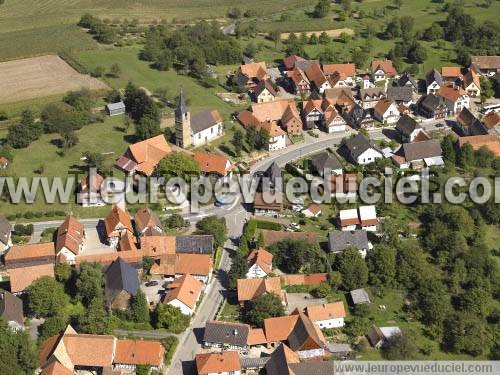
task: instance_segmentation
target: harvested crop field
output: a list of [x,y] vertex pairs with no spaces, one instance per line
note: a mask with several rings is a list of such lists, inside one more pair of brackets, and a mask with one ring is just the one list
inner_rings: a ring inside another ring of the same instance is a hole
[[[338,29],[326,30],[320,31],[316,31],[306,32],[306,33],[309,38],[312,34],[316,34],[318,36],[323,32],[324,32],[329,36],[335,38],[339,37],[341,34],[345,33],[349,35],[354,35],[354,31],[352,29],[348,28],[342,28]],[[282,32],[281,37],[283,40],[288,39],[290,33],[283,33]],[[297,35],[301,33],[295,33]]]
[[79,73],[58,56],[54,55],[47,55],[38,57],[16,60],[0,63],[0,80],[1,84],[0,97],[0,103],[5,103],[65,93],[65,92],[85,88],[92,90],[98,90],[107,88],[108,86],[99,80]]

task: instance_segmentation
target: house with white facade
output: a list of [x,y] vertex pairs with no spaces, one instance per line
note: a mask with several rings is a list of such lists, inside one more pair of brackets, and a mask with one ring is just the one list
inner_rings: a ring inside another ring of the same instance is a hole
[[273,86],[272,82],[269,80],[260,81],[255,88],[251,96],[254,101],[258,103],[264,103],[272,101],[276,99],[277,93]]
[[426,75],[426,89],[427,95],[432,94],[436,94],[439,90],[444,84],[441,74],[435,69],[434,69]]
[[306,313],[312,322],[317,324],[320,329],[338,328],[345,326],[344,320],[346,313],[343,302],[337,302],[310,306],[306,307]]
[[475,70],[469,69],[467,73],[464,75],[463,86],[464,89],[467,94],[471,97],[479,97],[481,93],[481,88],[479,76],[478,77],[477,73],[473,71]]
[[365,231],[376,232],[379,221],[377,217],[376,211],[376,207],[373,205],[369,205],[365,206],[361,206],[358,208],[359,214],[360,227]]
[[387,99],[381,99],[375,106],[373,112],[373,117],[380,122],[384,124],[394,124],[399,120],[400,116],[400,112],[397,105],[394,101]]
[[393,65],[392,60],[376,60],[372,61],[371,67],[371,71],[373,79],[376,82],[384,80],[391,78],[395,78],[397,76],[397,72]]
[[273,255],[267,251],[263,249],[254,249],[247,258],[247,260],[249,267],[246,277],[247,279],[254,278],[260,278],[268,276],[272,270],[272,263]]
[[305,73],[310,82],[312,82],[317,92],[323,94],[325,90],[333,87],[331,83],[325,75],[322,70],[319,64],[311,64]]
[[373,141],[367,138],[363,134],[359,134],[349,140],[344,144],[348,159],[354,163],[360,165],[365,165],[371,163],[380,158],[383,158],[383,153],[379,149],[373,142]]
[[340,210],[339,213],[339,221],[340,227],[342,231],[354,231],[360,223],[357,209],[346,209],[344,210]]
[[456,114],[460,112],[464,108],[470,108],[470,98],[463,88],[457,85],[451,84],[453,85],[445,85],[437,92],[437,96],[443,98],[444,103],[448,110],[448,115]]
[[409,143],[417,141],[428,140],[429,138],[422,127],[411,117],[406,114],[401,116],[396,125],[396,129],[403,143]]
[[167,293],[163,301],[164,304],[168,304],[177,307],[181,310],[182,314],[190,316],[194,314],[195,309],[203,288],[203,283],[189,274],[185,275],[175,279],[167,286]]

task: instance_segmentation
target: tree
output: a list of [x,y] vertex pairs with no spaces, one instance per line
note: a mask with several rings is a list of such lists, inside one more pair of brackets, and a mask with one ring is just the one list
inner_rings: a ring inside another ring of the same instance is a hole
[[309,38],[309,44],[313,45],[317,45],[319,43],[318,38],[316,34],[317,33],[312,33],[310,37]]
[[59,263],[55,265],[54,269],[55,279],[59,282],[63,284],[67,283],[71,278],[73,273],[73,268],[69,265],[66,263]]
[[465,143],[460,149],[458,157],[458,161],[461,167],[466,168],[466,169],[472,167],[474,163],[474,151],[471,144],[469,143]]
[[148,301],[147,303],[146,297],[143,291],[139,289],[136,295],[132,297],[131,302],[131,310],[132,316],[134,321],[138,323],[144,323],[149,322],[150,319]]
[[459,296],[459,305],[460,309],[478,317],[483,318],[487,316],[489,312],[490,307],[492,300],[490,293],[482,289],[477,287],[472,288],[467,290]]
[[273,261],[279,269],[286,273],[295,273],[302,272],[306,273],[323,272],[325,271],[325,266],[323,260],[320,255],[320,251],[317,246],[302,240],[292,240],[288,239],[279,242],[275,245],[271,246],[269,250],[274,256]]
[[167,304],[160,303],[157,306],[155,315],[156,319],[156,328],[164,328],[171,332],[176,333],[180,333],[184,331],[189,325],[190,320],[188,316],[182,314],[181,310],[177,307]]
[[421,283],[416,291],[418,308],[420,313],[421,320],[426,324],[434,325],[439,327],[446,318],[450,310],[449,296],[443,283],[435,277],[430,276],[424,279]]
[[176,177],[178,177],[188,181],[190,177],[199,175],[199,166],[196,160],[192,157],[182,152],[172,152],[160,161],[157,170],[157,175],[163,177],[167,180]]
[[153,258],[149,256],[143,256],[143,270],[144,274],[148,274],[151,268],[155,262],[154,258]]
[[70,91],[63,99],[64,102],[79,111],[90,111],[94,104],[94,100],[91,92],[87,89],[84,89],[76,91]]
[[114,63],[110,68],[109,75],[115,78],[119,78],[121,76],[122,72],[121,67],[116,63]]
[[156,136],[161,134],[160,122],[156,119],[150,116],[143,116],[136,125],[136,129],[135,133],[138,139],[145,140]]
[[324,44],[329,44],[331,40],[329,36],[326,32],[323,31],[319,36],[318,40],[320,44],[326,45]]
[[50,337],[58,335],[65,330],[68,323],[68,316],[63,312],[59,312],[55,315],[51,316],[47,318],[40,328],[40,338],[39,336],[40,341],[43,341]]
[[83,332],[91,334],[97,334],[101,335],[106,334],[110,334],[112,330],[112,326],[110,317],[106,309],[104,300],[102,296],[97,296],[91,300],[84,314],[79,317],[78,323],[79,327]]
[[323,18],[327,16],[330,10],[331,4],[329,0],[319,0],[315,7],[313,12],[313,16],[316,18]]
[[214,235],[214,243],[216,248],[222,247],[227,238],[227,228],[225,218],[220,218],[216,216],[208,216],[199,221],[196,225],[198,235],[199,234]]
[[173,213],[164,220],[163,223],[166,228],[173,229],[178,229],[183,228],[189,226],[189,221],[185,220],[181,215],[177,213]]
[[434,41],[441,40],[444,36],[442,27],[437,23],[433,23],[431,26],[424,31],[423,38],[428,41]]
[[377,286],[390,288],[394,286],[396,274],[396,251],[391,247],[383,245],[380,245],[375,247],[372,251],[369,251],[366,259],[369,271],[369,275],[370,283]]
[[250,41],[252,42],[248,43],[244,51],[244,53],[246,56],[251,57],[251,58],[255,56],[257,52],[257,48],[254,42]]
[[450,163],[453,166],[456,162],[455,139],[454,138],[451,134],[449,134],[444,137],[442,143],[441,141],[441,146],[443,151],[443,155],[444,159]]
[[486,146],[482,146],[481,148],[476,151],[474,157],[476,166],[482,168],[490,168],[495,158],[495,154]]
[[403,0],[393,0],[393,2],[397,9],[400,9],[403,3]]
[[348,14],[351,12],[352,6],[352,0],[341,0],[340,4],[345,13]]
[[230,9],[228,13],[228,17],[230,18],[237,19],[241,18],[242,14],[241,9],[236,7],[231,9]]
[[353,319],[348,322],[347,323],[344,329],[344,332],[349,336],[353,338],[356,338],[365,334],[368,330],[370,326],[370,322],[367,318],[359,316],[354,316]]
[[78,294],[79,298],[84,305],[87,306],[95,299],[103,296],[103,282],[102,271],[101,267],[96,264],[82,263],[80,267],[79,273],[76,282],[76,287]]
[[356,248],[350,247],[343,251],[340,257],[339,265],[338,269],[342,276],[343,285],[345,290],[351,290],[364,287],[368,280],[368,269],[364,260],[359,252]]
[[269,294],[264,294],[258,297],[254,300],[247,303],[245,307],[244,314],[246,321],[251,324],[262,327],[264,319],[275,317],[279,317],[285,315],[284,309],[282,303],[281,298],[277,295],[273,293],[267,293]]
[[29,305],[30,309],[38,316],[47,317],[52,316],[61,311],[69,301],[68,297],[65,293],[62,284],[58,283],[54,278],[47,276],[43,276],[32,283],[27,290]]
[[20,123],[13,125],[9,127],[6,139],[8,145],[12,146],[14,148],[24,148],[30,145],[31,143],[39,138],[42,132],[41,126],[37,123],[35,123],[33,113],[29,110],[22,111]]
[[160,114],[157,106],[152,99],[148,96],[144,90],[138,88],[130,82],[126,86],[124,98],[124,102],[126,106],[127,112],[133,120],[137,123],[144,117],[149,117],[153,119],[159,123],[160,119]]
[[136,365],[136,367],[135,371],[136,375],[149,375],[151,372],[151,366],[149,365]]
[[481,355],[489,345],[490,337],[488,330],[483,320],[471,314],[465,313],[455,313],[450,318],[445,321],[445,326],[443,332],[443,343],[448,350],[457,353],[465,353],[474,356]]
[[321,282],[313,291],[313,293],[316,297],[321,298],[325,298],[330,294],[332,290],[330,286],[327,282]]
[[236,255],[232,258],[230,271],[229,272],[229,287],[232,289],[236,289],[237,285],[237,280],[245,278],[249,268],[246,260],[243,256],[236,252]]
[[79,139],[75,132],[73,130],[69,129],[60,129],[60,134],[62,142],[63,149],[66,151],[75,146],[79,143]]
[[233,145],[235,150],[236,155],[239,156],[241,155],[241,152],[243,148],[244,133],[243,132],[241,129],[236,129],[233,135],[232,142]]
[[383,348],[383,354],[386,359],[391,360],[409,360],[414,359],[418,349],[415,343],[415,339],[413,334],[409,332],[404,332],[404,333],[395,335],[390,337],[387,341]]
[[427,52],[424,46],[420,43],[416,42],[410,49],[408,53],[408,61],[412,63],[422,64],[427,58]]
[[362,68],[365,67],[367,62],[369,58],[369,55],[361,50],[359,49],[355,49],[353,52],[352,56],[352,60],[354,64],[358,67]]
[[5,319],[0,319],[0,374],[33,374],[38,366],[37,354],[31,341],[27,331],[13,331],[8,325]]
[[488,78],[482,77],[481,77],[480,81],[481,91],[480,96],[482,105],[483,104],[487,101],[486,100],[490,98],[495,94],[492,83],[491,82]]

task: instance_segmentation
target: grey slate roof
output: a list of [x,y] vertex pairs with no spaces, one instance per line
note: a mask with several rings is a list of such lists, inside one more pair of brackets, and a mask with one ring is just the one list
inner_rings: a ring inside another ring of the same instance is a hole
[[419,106],[421,106],[426,109],[430,111],[435,111],[440,105],[444,105],[444,102],[442,98],[437,96],[433,94],[429,94],[429,95],[424,96],[419,103]]
[[350,291],[350,293],[352,300],[355,305],[358,304],[370,303],[369,295],[368,294],[364,288],[359,288],[361,289],[357,289]]
[[217,124],[218,120],[213,116],[213,111],[208,110],[192,115],[191,120],[191,126],[192,132],[196,134]]
[[426,82],[427,86],[428,86],[434,82],[438,83],[440,87],[441,86],[443,85],[443,80],[441,74],[435,69],[434,69],[426,75]]
[[207,343],[211,343],[224,344],[233,346],[246,347],[247,345],[247,341],[250,328],[247,324],[234,323],[230,322],[222,322],[210,321],[206,323],[204,332],[203,341]]
[[12,230],[12,226],[8,220],[3,216],[0,216],[0,242],[1,242],[5,245],[7,245]]
[[402,133],[403,134],[409,136],[416,129],[421,128],[421,126],[411,117],[406,114],[402,115],[404,116],[401,116],[396,125],[396,129]]
[[330,252],[335,253],[344,251],[347,248],[352,246],[359,250],[368,249],[368,241],[367,232],[363,230],[357,230],[353,231],[333,231],[328,234],[328,248]]
[[411,161],[420,160],[426,158],[430,158],[440,156],[442,156],[442,150],[438,141],[431,140],[412,143],[406,143],[402,145],[403,153],[406,161]]
[[175,111],[175,115],[179,117],[188,112],[189,112],[189,109],[186,104],[183,92],[183,90],[181,87],[179,98],[179,102],[177,107]]
[[274,162],[265,170],[264,175],[266,177],[267,177],[273,182],[278,178],[282,177],[282,173],[281,169],[277,163],[275,162]]
[[326,168],[333,170],[342,169],[342,165],[335,155],[325,152],[322,153],[315,156],[311,159],[311,164],[314,169],[319,173],[323,173]]
[[113,301],[117,294],[123,290],[127,291],[130,295],[135,296],[139,288],[139,284],[138,273],[136,269],[126,262],[119,256],[108,268],[105,273],[105,290],[106,300],[110,303]]
[[106,106],[109,111],[121,110],[125,110],[125,103],[124,105],[123,101],[119,101],[119,102],[107,104]]
[[242,358],[241,357],[240,362],[242,369],[249,369],[264,368],[267,362],[269,361],[270,357],[260,357],[258,358]]
[[397,84],[399,87],[408,86],[410,83],[417,91],[418,87],[418,83],[412,77],[408,72],[404,72],[397,82]]
[[405,86],[401,87],[388,87],[387,92],[387,98],[394,101],[400,101],[409,102],[412,100],[413,96],[413,91],[412,87],[408,86]]
[[295,67],[297,67],[303,71],[306,71],[310,66],[315,64],[319,64],[319,60],[299,60],[295,62]]
[[382,97],[386,97],[386,93],[384,89],[377,87],[373,87],[375,88],[360,89],[359,92],[359,98],[364,101],[367,100],[379,100],[381,96]]
[[186,236],[176,236],[176,253],[206,254],[210,255],[213,254],[214,246],[214,237],[211,235],[190,235]]
[[0,288],[0,316],[4,318],[7,322],[12,321],[16,322],[22,326],[23,324],[23,303],[21,299],[15,296],[11,293]]
[[349,152],[350,156],[355,160],[368,149],[372,148],[376,150],[382,154],[382,153],[374,143],[371,139],[366,138],[363,134],[357,134],[356,136],[348,140],[345,144],[346,147]]

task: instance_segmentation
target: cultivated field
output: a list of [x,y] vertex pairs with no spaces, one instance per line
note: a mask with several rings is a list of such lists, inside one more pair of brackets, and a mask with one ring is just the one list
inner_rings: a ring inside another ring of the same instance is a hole
[[0,103],[14,102],[29,99],[59,94],[72,90],[77,90],[83,88],[94,90],[104,89],[108,86],[97,79],[78,73],[58,56],[52,55],[44,56],[11,61],[0,63],[0,80],[1,84],[0,97]]

